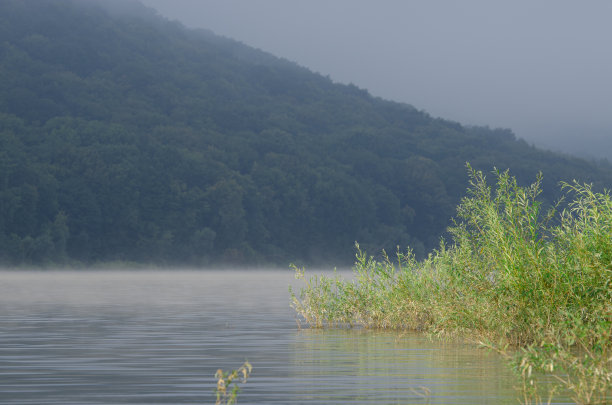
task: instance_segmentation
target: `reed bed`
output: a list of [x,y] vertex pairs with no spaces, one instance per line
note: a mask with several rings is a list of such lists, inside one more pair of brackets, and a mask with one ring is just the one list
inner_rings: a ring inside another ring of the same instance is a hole
[[295,267],[296,275],[307,283],[298,293],[291,292],[293,306],[303,321],[314,327],[357,327],[424,331],[441,336],[458,336],[487,347],[508,358],[520,377],[521,399],[523,403],[548,403],[559,391],[581,404],[606,403],[612,399],[612,204],[609,192],[594,192],[589,184],[561,183],[566,199],[545,211],[538,197],[541,191],[541,175],[529,186],[522,188],[508,172],[495,171],[495,185],[490,186],[482,172],[473,170],[469,165],[470,189],[458,207],[456,223],[449,229],[450,243],[442,241],[438,250],[422,261],[417,261],[411,251],[397,252],[392,261],[384,251],[381,259],[376,259],[357,249],[353,280],[321,276],[305,277],[303,270]]

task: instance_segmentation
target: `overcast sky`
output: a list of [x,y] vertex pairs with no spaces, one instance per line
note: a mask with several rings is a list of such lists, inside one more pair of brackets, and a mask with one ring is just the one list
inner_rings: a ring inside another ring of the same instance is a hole
[[342,83],[351,83],[368,90],[375,96],[408,103],[433,115],[469,124],[509,128],[528,141],[560,148],[574,148],[578,154],[589,148],[592,155],[612,156],[612,1],[606,0],[498,0],[140,0],[170,19],[177,19],[189,27],[202,27],[298,63]]

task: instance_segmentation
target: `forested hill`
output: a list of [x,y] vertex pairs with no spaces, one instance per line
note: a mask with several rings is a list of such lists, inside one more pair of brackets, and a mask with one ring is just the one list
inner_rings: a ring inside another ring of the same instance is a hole
[[340,85],[294,64],[205,31],[189,30],[134,2],[116,1],[114,11],[90,1],[50,0],[33,1],[5,0],[0,2],[0,260],[4,265],[83,263],[116,261],[192,265],[244,265],[301,263],[342,265],[352,263],[355,240],[372,253],[410,244],[420,254],[437,245],[467,185],[465,162],[487,171],[509,168],[523,182],[530,182],[542,170],[546,200],[553,201],[559,192],[558,181],[576,178],[609,187],[612,183],[612,168],[535,149],[506,130],[466,127],[457,123],[434,118],[412,106],[381,100],[352,85]]

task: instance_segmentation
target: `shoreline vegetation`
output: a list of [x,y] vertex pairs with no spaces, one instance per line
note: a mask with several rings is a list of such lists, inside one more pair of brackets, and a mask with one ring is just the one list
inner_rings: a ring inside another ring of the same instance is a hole
[[496,184],[493,191],[482,172],[474,170],[467,164],[471,187],[457,209],[457,218],[449,229],[451,244],[441,242],[439,248],[422,261],[417,261],[412,251],[399,252],[393,261],[384,251],[381,261],[369,256],[357,246],[354,280],[322,276],[306,277],[303,270],[293,265],[296,276],[307,283],[298,293],[291,291],[292,305],[302,320],[312,327],[357,327],[420,331],[442,337],[459,337],[496,351],[508,360],[519,376],[520,402],[525,403],[550,403],[555,395],[568,396],[578,404],[603,404],[612,399],[612,202],[608,191],[594,192],[589,184],[561,183],[566,199],[545,212],[537,197],[541,192],[541,174],[531,186],[521,187],[509,173],[495,170]]

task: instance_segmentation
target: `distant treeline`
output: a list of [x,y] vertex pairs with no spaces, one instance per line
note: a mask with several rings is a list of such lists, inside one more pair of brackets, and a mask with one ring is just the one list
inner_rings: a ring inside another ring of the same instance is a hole
[[559,179],[594,182],[596,189],[612,185],[612,167],[539,150],[516,138],[509,130],[469,127],[433,117],[411,106],[375,98],[353,85],[341,85],[294,64],[202,30],[189,30],[135,3],[121,11],[105,9],[104,2],[57,0],[26,1],[8,0],[0,1],[0,260],[5,266],[123,261],[145,263],[195,265],[285,265],[289,263],[346,265],[352,263],[356,239],[370,253],[411,245],[419,256],[436,247],[467,185],[466,160],[476,169],[510,168],[520,181],[528,183],[542,170],[547,202],[555,201]]

